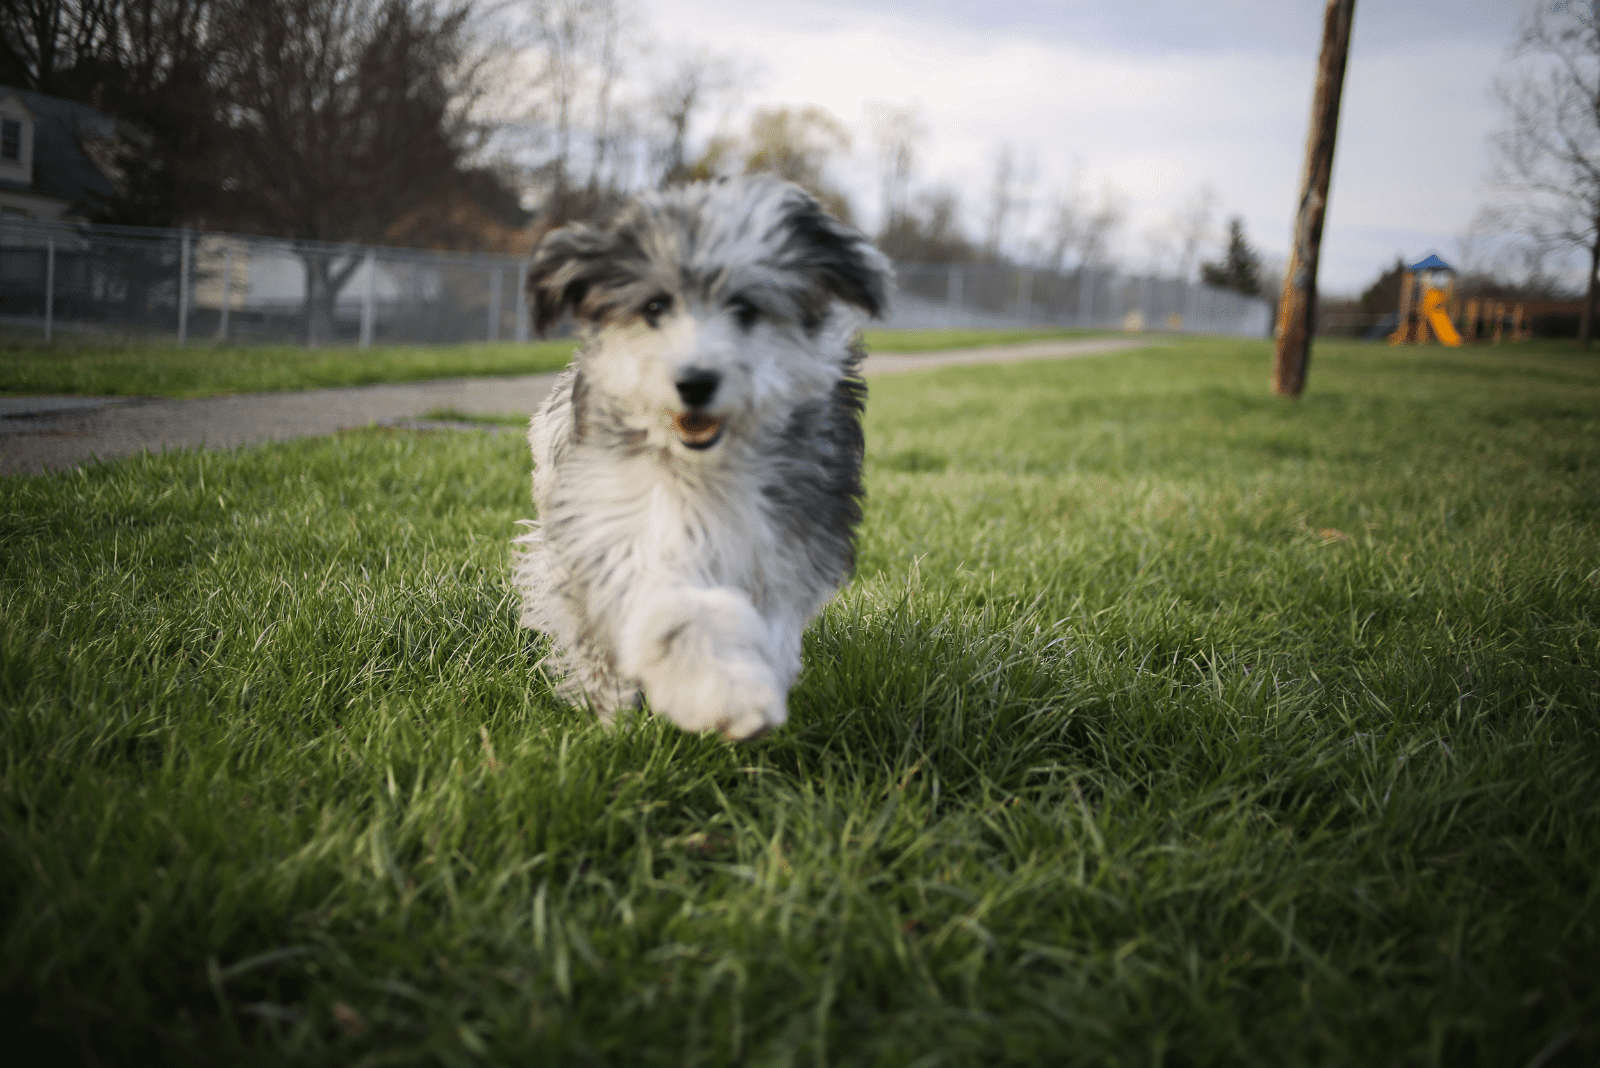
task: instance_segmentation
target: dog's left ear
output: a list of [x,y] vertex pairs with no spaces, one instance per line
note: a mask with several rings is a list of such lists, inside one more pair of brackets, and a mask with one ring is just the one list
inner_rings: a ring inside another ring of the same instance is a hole
[[881,317],[887,311],[894,274],[889,261],[864,234],[830,216],[813,197],[796,189],[785,204],[785,222],[789,232],[780,254],[784,266],[810,277],[823,291],[876,317]]

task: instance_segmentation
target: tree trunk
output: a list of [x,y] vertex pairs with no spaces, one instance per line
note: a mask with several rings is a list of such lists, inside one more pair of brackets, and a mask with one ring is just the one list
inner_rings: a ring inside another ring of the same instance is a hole
[[1309,360],[1310,337],[1315,323],[1317,301],[1316,284],[1321,239],[1327,201],[1355,0],[1327,0],[1321,53],[1318,64],[1301,198],[1280,300],[1278,330],[1272,386],[1276,395],[1298,397],[1304,389]]
[[1578,342],[1580,349],[1587,350],[1591,345],[1597,289],[1600,289],[1600,221],[1597,221],[1596,235],[1591,246],[1591,264],[1583,309],[1582,309]]
[[339,293],[361,263],[361,256],[352,256],[349,261],[337,269],[333,267],[334,254],[330,252],[306,250],[299,253],[305,265],[306,277],[305,294],[306,346],[312,348],[334,341],[334,309]]
[[329,340],[332,332],[332,308],[327,295],[329,286],[329,262],[325,255],[311,253],[302,255],[305,266],[305,343],[308,348],[315,348]]

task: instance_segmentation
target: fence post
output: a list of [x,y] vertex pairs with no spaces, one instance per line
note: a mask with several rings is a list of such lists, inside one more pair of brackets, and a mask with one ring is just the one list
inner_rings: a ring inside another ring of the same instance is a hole
[[955,326],[955,316],[960,309],[963,296],[963,269],[959,266],[952,266],[949,271],[947,294],[947,304],[949,308],[948,319],[948,326]]
[[180,259],[178,305],[178,346],[185,346],[187,338],[187,320],[189,312],[189,275],[190,233],[185,230],[182,234],[180,249]]
[[53,308],[55,264],[55,244],[53,238],[47,238],[47,267],[46,278],[44,338],[47,343],[52,340],[53,332]]
[[518,272],[516,298],[516,318],[514,330],[514,337],[517,342],[527,342],[529,338],[528,309],[527,302],[527,283],[529,266],[528,261],[524,260],[518,265]]
[[1082,328],[1089,326],[1089,318],[1092,312],[1092,300],[1093,274],[1088,268],[1086,264],[1080,264],[1079,270],[1078,317],[1077,327]]
[[224,273],[220,314],[217,340],[223,342],[228,341],[234,261],[231,243],[225,251]]
[[1018,285],[1018,308],[1019,318],[1025,322],[1031,320],[1031,312],[1033,281],[1033,272],[1025,266],[1019,270]]
[[359,347],[364,349],[370,347],[373,338],[374,326],[375,282],[376,267],[374,251],[369,247],[365,256],[365,269],[366,275],[362,301]]
[[503,277],[502,270],[497,267],[490,270],[490,293],[487,336],[489,342],[497,342],[499,338],[500,326]]

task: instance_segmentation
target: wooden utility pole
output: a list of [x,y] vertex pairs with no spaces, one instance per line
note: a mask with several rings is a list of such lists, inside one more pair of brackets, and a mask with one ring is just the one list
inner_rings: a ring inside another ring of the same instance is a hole
[[1318,66],[1300,201],[1280,301],[1272,388],[1277,395],[1298,397],[1304,389],[1317,304],[1316,279],[1355,0],[1326,0],[1322,46]]

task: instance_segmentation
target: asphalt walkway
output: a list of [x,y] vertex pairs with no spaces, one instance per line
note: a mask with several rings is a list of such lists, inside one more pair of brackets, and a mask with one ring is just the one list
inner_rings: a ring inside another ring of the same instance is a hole
[[[67,396],[0,397],[0,474],[34,474],[68,469],[90,462],[146,451],[193,448],[219,449],[326,434],[373,425],[423,428],[474,425],[427,422],[418,417],[441,408],[476,415],[532,413],[548,394],[556,374],[441,380],[405,384],[331,388],[279,393],[244,394],[193,400]],[[880,353],[869,356],[863,373],[870,377],[950,366],[1086,356],[1152,344],[1149,338],[1098,338],[913,354]]]

